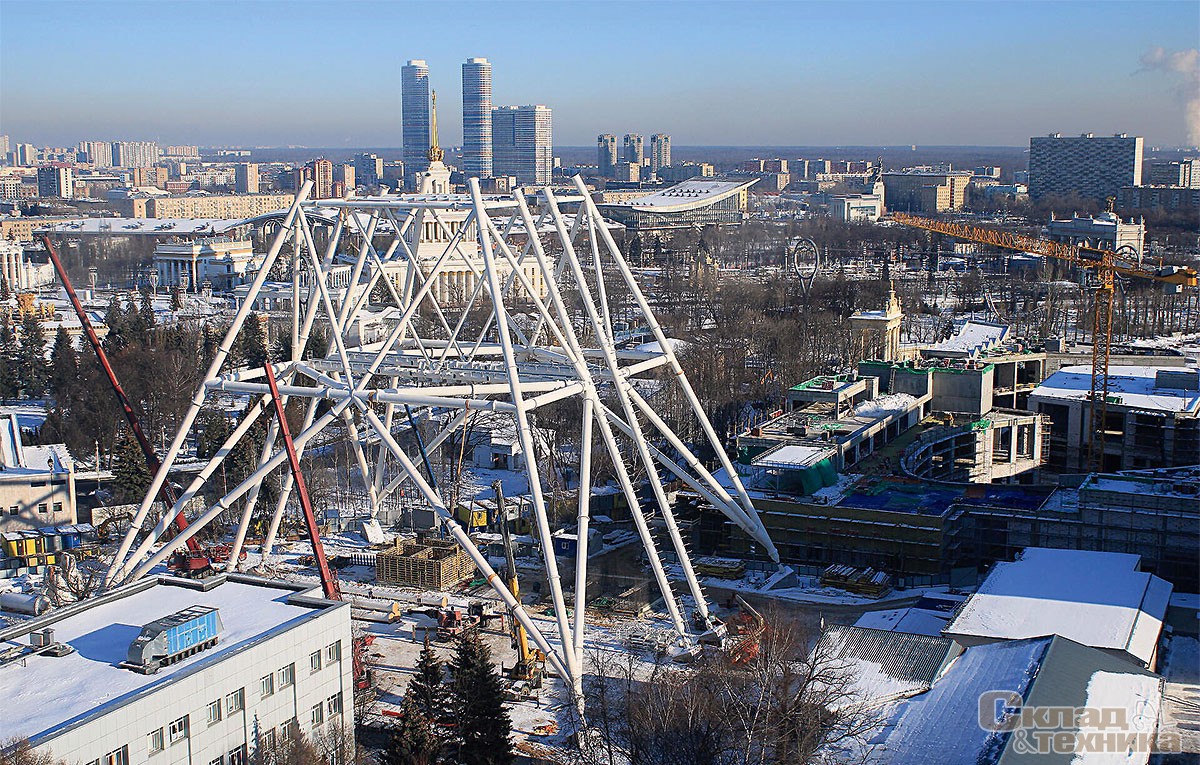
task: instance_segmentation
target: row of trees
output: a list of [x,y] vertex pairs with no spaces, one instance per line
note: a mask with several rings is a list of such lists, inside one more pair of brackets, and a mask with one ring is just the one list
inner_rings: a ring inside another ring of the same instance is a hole
[[458,765],[508,765],[514,761],[510,741],[511,721],[503,703],[503,687],[488,649],[475,630],[458,639],[453,659],[448,665],[440,659],[427,641],[418,661],[416,672],[405,693],[399,726],[394,733],[383,759],[383,765],[435,765],[439,763],[454,763]]

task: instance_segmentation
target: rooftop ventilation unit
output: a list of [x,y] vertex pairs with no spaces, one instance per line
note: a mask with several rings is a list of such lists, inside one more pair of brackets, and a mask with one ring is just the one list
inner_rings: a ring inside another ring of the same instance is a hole
[[127,660],[120,666],[145,674],[154,674],[163,666],[175,663],[217,644],[223,625],[217,608],[209,606],[193,606],[145,625],[138,637],[133,640],[128,649]]

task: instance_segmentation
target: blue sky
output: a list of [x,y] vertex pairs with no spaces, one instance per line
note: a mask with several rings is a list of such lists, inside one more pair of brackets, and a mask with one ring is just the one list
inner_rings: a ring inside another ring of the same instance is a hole
[[212,145],[399,146],[399,69],[410,57],[428,60],[446,145],[461,141],[460,64],[471,55],[492,60],[494,103],[543,103],[554,109],[555,144],[588,145],[599,132],[669,132],[677,145],[1025,144],[1030,136],[1052,131],[1142,134],[1149,145],[1186,143],[1184,73],[1140,70],[1139,57],[1157,46],[1172,51],[1196,48],[1200,39],[1200,2],[846,2],[607,3],[603,2],[293,2],[253,0],[234,2],[0,2],[0,132],[34,144],[73,145],[77,140],[131,138]]

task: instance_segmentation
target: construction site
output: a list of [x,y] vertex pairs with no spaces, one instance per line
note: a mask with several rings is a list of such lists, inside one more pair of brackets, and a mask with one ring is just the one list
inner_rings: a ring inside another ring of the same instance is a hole
[[[518,750],[532,761],[561,762],[587,728],[590,699],[622,662],[632,677],[718,658],[737,668],[753,664],[775,618],[811,632],[814,651],[823,625],[973,591],[993,564],[1038,546],[1140,554],[1144,568],[1192,592],[1198,520],[1194,469],[1200,382],[1192,359],[1161,354],[1139,367],[1113,364],[1113,279],[1146,280],[1177,288],[1197,313],[1194,270],[1144,265],[1109,252],[900,215],[894,221],[949,237],[1040,254],[1095,276],[1086,354],[1050,338],[1021,337],[999,316],[959,316],[937,340],[915,341],[900,292],[909,277],[888,267],[861,280],[882,287],[882,307],[858,306],[845,318],[847,358],[809,379],[781,382],[743,362],[774,395],[740,408],[721,433],[689,375],[701,327],[666,330],[655,314],[672,301],[649,291],[663,275],[632,267],[581,179],[567,191],[485,195],[473,180],[466,194],[448,193],[448,170],[432,161],[423,194],[310,200],[308,184],[268,223],[274,235],[262,267],[243,293],[174,435],[153,446],[48,238],[44,243],[145,461],[150,485],[140,502],[92,517],[104,531],[75,517],[3,534],[5,574],[14,584],[0,602],[15,631],[29,617],[87,620],[91,597],[149,599],[201,591],[170,625],[191,623],[187,607],[225,608],[225,632],[238,609],[226,596],[243,588],[251,601],[277,586],[287,607],[336,625],[337,641],[296,653],[313,671],[340,666],[341,685],[313,685],[312,726],[352,708],[360,740],[379,746],[400,719],[406,689],[425,645],[448,657],[457,637],[480,634],[501,668]],[[15,418],[7,426],[6,464],[65,476],[72,469],[60,453],[24,451]],[[237,350],[264,314],[285,354],[252,367]],[[219,653],[218,640],[207,638],[165,656],[169,665]],[[65,649],[48,637],[39,656]],[[285,624],[263,621],[263,635]]]

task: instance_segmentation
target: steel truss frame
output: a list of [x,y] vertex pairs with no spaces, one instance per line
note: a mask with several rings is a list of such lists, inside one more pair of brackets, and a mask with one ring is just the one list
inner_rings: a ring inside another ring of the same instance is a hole
[[[263,369],[224,367],[272,268],[281,261],[291,274],[290,358],[273,364],[281,397],[304,402],[304,418],[293,440],[301,454],[317,434],[339,422],[350,434],[349,442],[369,496],[371,512],[402,485],[411,484],[436,515],[441,528],[462,547],[580,700],[585,623],[593,428],[610,460],[681,646],[693,643],[714,625],[661,476],[681,481],[779,560],[772,543],[634,275],[581,181],[576,178],[576,195],[560,200],[550,188],[505,198],[482,196],[477,179],[470,179],[468,195],[429,195],[310,200],[311,182],[304,185],[291,205],[112,561],[106,580],[110,586],[147,575],[195,534],[243,501],[230,559],[237,566],[263,479],[281,469],[282,485],[262,548],[262,561],[268,561],[293,487],[277,422],[270,421],[256,469],[166,542],[172,518],[195,496],[261,416],[270,414],[271,396]],[[513,419],[530,489],[530,502],[554,608],[557,636],[540,629],[456,520],[443,494],[428,481],[393,434],[411,423],[397,416],[453,415],[426,447],[431,451],[451,437],[471,412],[498,412]],[[570,397],[582,399],[574,611],[569,618],[553,545],[531,414],[540,406]],[[246,415],[153,528],[144,529],[154,498],[182,452],[203,405],[216,394],[235,394],[251,400]],[[634,385],[636,376],[664,368],[678,390],[729,480],[730,490],[716,479]],[[612,323],[608,293],[621,281],[637,318],[657,342],[657,351],[622,349]],[[378,289],[383,289],[394,313],[385,340],[352,346],[352,327]],[[452,265],[460,273],[465,262],[474,277],[464,305],[439,304],[433,288],[440,274]],[[661,547],[674,551],[695,606],[689,621],[667,576]],[[417,268],[419,233],[440,231],[440,254],[430,268]],[[328,329],[332,344],[324,359],[303,359],[303,351],[318,321]],[[332,207],[337,216],[325,246],[317,247],[313,219]],[[330,268],[349,261],[353,268],[349,287],[330,289]],[[653,495],[653,508],[642,508],[635,474],[645,474]],[[403,282],[395,285],[385,273],[387,264],[408,261]],[[535,314],[536,326],[513,319],[516,299]],[[471,307],[484,312],[483,328],[468,332],[466,318]],[[665,530],[656,534],[647,510],[657,511]],[[544,290],[530,281],[530,273],[540,276]],[[579,208],[573,216],[563,213],[566,205]]]

